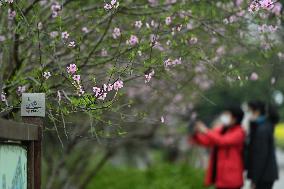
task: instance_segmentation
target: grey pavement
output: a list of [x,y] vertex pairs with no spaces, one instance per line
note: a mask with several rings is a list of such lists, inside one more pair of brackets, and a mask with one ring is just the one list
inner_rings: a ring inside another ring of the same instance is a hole
[[[274,189],[284,189],[284,151],[282,151],[279,149],[278,148],[276,155],[277,153],[277,157],[279,168],[279,179],[275,184],[273,188]],[[245,185],[243,188],[244,189],[249,189],[249,184],[247,181]]]

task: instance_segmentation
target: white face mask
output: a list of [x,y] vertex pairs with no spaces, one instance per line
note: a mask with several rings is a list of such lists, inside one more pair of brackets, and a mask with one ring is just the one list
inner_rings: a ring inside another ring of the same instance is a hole
[[245,116],[247,120],[248,119],[249,121],[253,121],[257,119],[256,118],[251,111],[247,111],[249,112],[246,112]]
[[222,115],[221,115],[220,119],[221,123],[225,126],[229,126],[231,122],[231,119],[229,115],[224,114]]

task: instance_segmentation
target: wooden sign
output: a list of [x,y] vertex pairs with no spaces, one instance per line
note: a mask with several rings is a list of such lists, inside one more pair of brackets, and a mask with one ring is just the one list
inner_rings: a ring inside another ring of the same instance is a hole
[[45,117],[45,93],[23,93],[22,96],[21,112],[21,116],[26,117]]

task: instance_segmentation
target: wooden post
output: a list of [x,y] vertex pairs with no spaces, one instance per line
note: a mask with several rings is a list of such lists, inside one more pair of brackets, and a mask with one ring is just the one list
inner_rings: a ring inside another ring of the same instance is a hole
[[32,141],[28,146],[28,163],[29,163],[28,167],[29,177],[30,175],[29,181],[28,188],[35,189],[41,189],[41,162],[42,148],[43,126],[43,118],[45,115],[45,94],[43,93],[23,93],[22,95],[21,114],[24,123],[32,124],[38,126],[38,140]]
[[39,127],[38,130],[38,140],[36,141],[30,142],[28,146],[28,170],[30,178],[27,179],[31,182],[28,183],[28,188],[37,189],[41,189],[41,158],[42,150],[43,124],[43,118],[39,117],[23,117],[23,122],[26,123],[36,125]]

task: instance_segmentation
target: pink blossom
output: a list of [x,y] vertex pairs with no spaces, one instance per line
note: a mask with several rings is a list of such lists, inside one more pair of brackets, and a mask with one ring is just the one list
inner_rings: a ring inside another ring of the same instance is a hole
[[159,38],[159,35],[153,34],[152,35],[151,33],[150,38],[151,43],[154,43],[155,44]]
[[107,10],[107,11],[112,9],[113,8],[118,8],[119,4],[120,3],[116,0],[111,0],[111,2],[110,3],[106,3],[104,6],[104,9]]
[[79,86],[78,90],[77,88],[77,92],[78,96],[81,96],[85,94],[85,92],[82,86]]
[[177,2],[177,0],[166,0],[166,4],[173,4]]
[[123,86],[123,81],[121,80],[119,80],[117,81],[113,84],[114,91],[115,89],[116,91],[122,88]]
[[188,30],[192,30],[194,28],[193,23],[192,21],[188,23],[186,27],[187,27]]
[[105,57],[109,55],[108,54],[107,50],[103,48],[101,51],[101,56]]
[[278,27],[279,26],[275,26],[263,24],[264,25],[262,25],[258,27],[258,31],[262,33],[273,33],[277,31]]
[[51,38],[55,38],[60,34],[56,31],[51,31],[53,32],[49,32],[51,33],[49,34]]
[[171,35],[172,34],[173,37],[175,34],[175,32],[176,28],[174,26],[172,29]]
[[97,87],[93,87],[93,92],[95,93],[95,97],[96,97],[100,100],[104,100],[106,98],[107,94],[107,93],[102,90],[102,89]]
[[78,85],[80,82],[81,76],[79,75],[75,75],[71,78],[76,82],[77,82]]
[[170,59],[168,59],[164,61],[164,65],[166,68],[172,65],[172,60]]
[[1,94],[1,100],[2,102],[6,102],[7,101],[6,96],[6,95],[3,91]]
[[4,42],[6,39],[6,37],[2,35],[0,35],[0,42]]
[[51,73],[49,72],[45,72],[44,71],[43,76],[46,80],[50,78],[51,77]]
[[17,90],[17,94],[20,95],[26,91],[26,87],[24,86],[19,86]]
[[157,28],[159,24],[157,23],[153,20],[151,20],[151,26]]
[[120,37],[121,36],[121,32],[119,28],[115,27],[117,28],[114,28],[112,35],[114,39],[116,39]]
[[97,87],[93,87],[93,92],[94,92],[96,97],[98,97],[100,95],[101,89]]
[[230,23],[229,22],[229,21],[226,17],[224,20],[223,18],[223,23],[226,24]]
[[248,11],[252,13],[258,11],[260,7],[260,4],[258,2],[254,1],[252,1],[252,2],[249,6]]
[[177,27],[177,31],[181,31],[183,25],[182,24]]
[[276,82],[276,79],[277,78],[273,77],[271,79],[271,83],[273,86]]
[[150,29],[151,27],[148,22],[147,24],[146,22],[146,28]]
[[104,9],[107,10],[111,10],[112,9],[112,5],[107,3],[104,5]]
[[137,36],[133,35],[131,35],[129,40],[127,40],[127,44],[132,45],[130,46],[134,46],[138,44],[139,42],[139,40]]
[[237,17],[234,15],[233,15],[229,17],[229,22],[232,23],[236,22],[237,21]]
[[117,2],[117,0],[111,0],[111,5],[113,5],[114,6]]
[[221,56],[225,54],[225,47],[223,46],[221,46],[217,48],[216,53],[218,56]]
[[284,60],[284,53],[280,52],[278,52],[277,55],[280,60]]
[[9,20],[13,20],[14,19],[16,15],[16,11],[12,10],[9,8],[8,11],[8,18]]
[[198,42],[198,38],[196,37],[191,37],[190,42],[189,40],[190,45],[191,43],[192,45],[197,43]]
[[244,0],[235,0],[236,7],[237,5],[238,7],[241,6]]
[[169,40],[167,40],[166,45],[169,46],[173,43]]
[[172,21],[171,17],[166,17],[165,21],[166,25],[170,25]]
[[273,8],[274,4],[272,0],[262,0],[259,2],[261,7],[265,9],[269,9]]
[[250,80],[255,81],[259,79],[259,77],[257,73],[253,72],[250,77]]
[[245,15],[245,11],[243,10],[240,11],[235,14],[239,17],[243,17]]
[[214,38],[211,38],[211,43],[214,44],[218,42],[218,39],[216,37],[212,37]]
[[177,65],[182,64],[181,58],[177,58],[179,59],[175,59],[172,63],[174,66]]
[[158,4],[158,0],[148,0],[148,2],[152,5],[157,5]]
[[149,83],[151,79],[155,73],[153,69],[149,74],[145,74],[145,83]]
[[5,0],[5,2],[10,3],[10,4],[13,3],[13,0]]
[[272,8],[271,12],[278,16],[280,16],[281,15],[282,5],[280,2],[276,2],[278,3],[275,3],[273,9]]
[[55,3],[51,5],[52,17],[54,18],[58,17],[59,14],[61,10],[61,5],[57,2],[55,2]]
[[164,116],[161,116],[160,121],[161,119],[161,123],[164,123],[165,121]]
[[71,74],[72,74],[76,73],[77,69],[77,68],[76,64],[70,64],[67,68],[67,72]]
[[63,31],[65,32],[62,32],[61,37],[63,39],[68,39],[70,35],[67,31]]
[[109,92],[113,90],[114,86],[112,84],[108,84],[107,89]]
[[38,30],[42,30],[43,26],[42,22],[39,22],[37,25]]
[[135,21],[135,27],[140,29],[141,28],[143,24],[141,20],[137,21]]
[[83,27],[82,30],[82,32],[86,33],[86,34],[90,32],[88,28],[87,27]]
[[103,85],[103,90],[106,91],[108,90],[108,85],[106,84]]
[[181,57],[174,60],[170,59],[165,60],[164,63],[165,68],[168,69],[168,67],[173,66],[179,65],[183,63],[182,62]]
[[97,98],[100,100],[105,100],[105,99],[107,95],[107,93],[103,93]]
[[68,47],[72,48],[76,47],[75,41],[71,41],[70,43],[69,41]]

